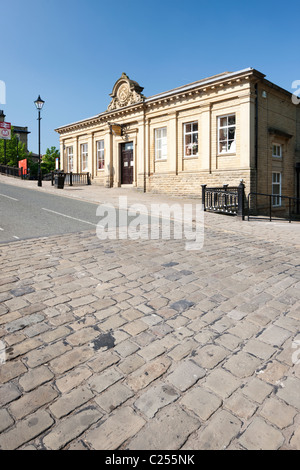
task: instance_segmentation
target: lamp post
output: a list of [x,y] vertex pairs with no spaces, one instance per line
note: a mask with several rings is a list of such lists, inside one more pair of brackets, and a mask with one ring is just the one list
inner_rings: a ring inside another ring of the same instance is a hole
[[41,161],[40,142],[40,126],[41,116],[40,114],[42,109],[45,102],[41,99],[40,94],[35,102],[34,100],[34,102],[36,107],[38,111],[38,136],[39,154],[38,173],[38,186],[42,186],[42,182],[41,165]]
[[17,164],[18,166],[19,154],[18,156],[19,146],[20,136],[19,134],[15,134],[17,142]]
[[[6,115],[5,115],[3,110],[0,110],[0,122],[4,122],[5,120]],[[4,165],[6,165],[6,140],[4,140]]]

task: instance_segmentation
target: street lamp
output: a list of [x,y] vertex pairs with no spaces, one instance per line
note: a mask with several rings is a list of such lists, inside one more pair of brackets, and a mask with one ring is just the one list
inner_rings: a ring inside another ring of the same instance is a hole
[[18,153],[19,149],[20,136],[19,134],[15,134],[17,142],[17,165],[18,163],[19,157]]
[[41,165],[41,161],[40,142],[40,124],[41,118],[40,113],[42,109],[45,102],[41,98],[39,94],[37,101],[34,101],[36,107],[38,111],[38,122],[39,120],[38,127],[38,136],[39,154],[38,173],[38,186],[42,186],[42,182]]

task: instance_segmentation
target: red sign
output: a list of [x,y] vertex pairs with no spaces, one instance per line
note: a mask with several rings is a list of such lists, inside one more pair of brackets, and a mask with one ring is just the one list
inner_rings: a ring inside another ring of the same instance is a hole
[[10,140],[11,138],[11,123],[5,122],[0,122],[0,139]]

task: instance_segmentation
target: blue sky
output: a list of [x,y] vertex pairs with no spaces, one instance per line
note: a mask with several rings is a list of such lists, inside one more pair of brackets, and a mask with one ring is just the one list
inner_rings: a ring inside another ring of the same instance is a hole
[[248,67],[256,68],[266,75],[267,79],[292,92],[292,82],[300,79],[300,5],[299,1],[279,2],[267,0],[237,1],[218,1],[210,2],[198,0],[181,1],[161,0],[142,1],[132,0],[84,0],[15,0],[11,2],[0,0],[0,80],[6,84],[6,104],[0,104],[6,115],[6,121],[30,128],[29,149],[38,152],[37,129],[37,113],[33,102],[39,94],[45,101],[42,117],[42,153],[50,146],[59,147],[59,136],[53,131],[56,127],[95,115],[106,110],[114,84],[123,72],[144,87],[144,96],[150,96],[225,71],[236,71]]

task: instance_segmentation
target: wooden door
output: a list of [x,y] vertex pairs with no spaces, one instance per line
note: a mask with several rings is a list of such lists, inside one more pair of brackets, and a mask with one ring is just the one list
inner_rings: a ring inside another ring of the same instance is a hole
[[130,142],[128,143],[122,144],[121,149],[121,184],[132,184],[133,182],[133,163],[134,165],[133,158],[133,144],[134,143]]

